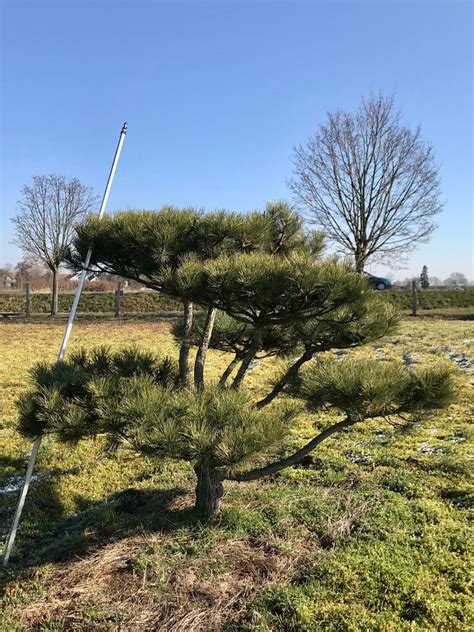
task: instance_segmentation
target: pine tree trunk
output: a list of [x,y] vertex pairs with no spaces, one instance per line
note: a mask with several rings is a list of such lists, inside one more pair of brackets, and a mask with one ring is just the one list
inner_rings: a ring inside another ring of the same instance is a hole
[[201,465],[196,465],[195,472],[197,477],[195,510],[208,515],[214,515],[218,513],[220,509],[220,505],[224,492],[223,485],[219,473],[216,469],[209,468]]
[[189,357],[190,345],[188,339],[191,332],[193,321],[193,304],[185,300],[183,304],[184,320],[184,340],[181,345],[179,353],[179,368],[180,380],[183,385],[189,386],[191,383],[191,379],[189,367]]
[[58,309],[58,270],[52,270],[52,288],[51,305],[50,316],[56,316]]
[[209,307],[202,337],[195,360],[194,373],[194,383],[196,388],[200,389],[204,388],[204,368],[207,354],[217,311],[215,307]]
[[223,387],[232,373],[235,367],[239,362],[241,359],[237,354],[231,361],[223,373],[219,381],[219,386]]
[[239,389],[240,386],[251,363],[255,357],[261,345],[261,331],[258,329],[256,329],[252,343],[249,347],[244,357],[232,384],[232,389]]

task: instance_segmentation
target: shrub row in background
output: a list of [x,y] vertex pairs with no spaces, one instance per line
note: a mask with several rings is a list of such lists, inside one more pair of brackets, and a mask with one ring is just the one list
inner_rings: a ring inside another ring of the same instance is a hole
[[[466,289],[430,290],[417,289],[417,302],[418,308],[427,310],[443,308],[470,307],[474,307],[474,288]],[[406,290],[395,290],[383,293],[384,297],[397,307],[404,310],[411,308],[412,302],[412,292],[410,288]]]
[[[121,302],[121,313],[150,313],[176,311],[180,311],[180,304],[157,292],[142,291],[124,293]],[[418,290],[418,309],[431,309],[465,307],[474,307],[474,287],[463,290],[430,290],[426,291]],[[81,297],[78,311],[84,313],[109,313],[114,312],[114,292],[85,292]],[[0,293],[0,312],[23,312],[25,308],[25,297],[23,293]],[[382,293],[383,297],[400,309],[407,310],[411,308],[411,290],[395,290]],[[31,294],[31,313],[48,314],[50,307],[50,294]],[[59,294],[59,312],[67,312],[71,309],[74,294]]]
[[[125,293],[121,299],[121,313],[149,313],[173,311],[180,310],[180,304],[157,292],[142,291]],[[84,292],[81,297],[78,309],[79,313],[109,313],[114,312],[114,292],[99,293],[95,292]],[[0,312],[23,312],[25,308],[25,295],[21,293],[2,293],[0,297]],[[50,309],[50,294],[31,294],[31,313],[48,314]],[[69,312],[73,302],[74,294],[60,294],[58,298],[58,312]]]

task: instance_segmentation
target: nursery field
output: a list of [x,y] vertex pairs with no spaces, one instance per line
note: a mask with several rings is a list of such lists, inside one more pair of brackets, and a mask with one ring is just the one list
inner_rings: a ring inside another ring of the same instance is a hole
[[[122,449],[111,457],[100,439],[66,447],[47,437],[40,450],[37,468],[9,570],[0,574],[0,631],[86,631],[245,631],[264,632],[472,630],[474,626],[472,590],[472,468],[474,456],[471,425],[474,409],[474,322],[451,314],[451,318],[404,319],[395,335],[353,352],[381,359],[398,358],[409,365],[443,363],[455,367],[458,399],[452,407],[406,429],[377,419],[333,436],[300,464],[252,484],[227,483],[221,515],[212,521],[201,520],[192,510],[194,474],[186,463],[152,461]],[[15,431],[15,399],[28,384],[28,371],[38,359],[54,360],[62,337],[64,321],[1,322],[0,328],[0,539],[7,533],[30,447]],[[81,319],[74,328],[69,349],[106,344],[115,349],[134,344],[162,353],[177,356],[167,320]],[[275,448],[275,456],[281,456],[304,443],[330,419],[302,412],[288,444]],[[278,367],[274,358],[245,379],[256,396],[265,392]],[[210,351],[206,369],[209,380],[229,362],[224,353]]]

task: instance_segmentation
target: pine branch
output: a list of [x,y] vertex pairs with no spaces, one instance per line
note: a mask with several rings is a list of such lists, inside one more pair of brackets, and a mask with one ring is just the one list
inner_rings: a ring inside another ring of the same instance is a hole
[[271,475],[281,470],[291,466],[297,463],[316,448],[322,442],[333,434],[343,429],[351,426],[361,420],[359,419],[353,420],[347,417],[345,419],[327,428],[309,442],[302,448],[290,456],[261,468],[258,468],[241,473],[229,474],[222,478],[239,482],[245,482],[258,479],[265,476]]

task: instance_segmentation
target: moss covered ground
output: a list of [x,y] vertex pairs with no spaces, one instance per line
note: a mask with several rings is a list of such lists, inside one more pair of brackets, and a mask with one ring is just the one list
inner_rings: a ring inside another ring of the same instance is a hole
[[[407,430],[376,420],[331,438],[301,464],[268,479],[248,484],[228,483],[221,516],[209,523],[192,512],[194,479],[190,467],[183,463],[150,461],[123,450],[110,459],[100,439],[64,447],[48,437],[43,443],[11,566],[1,577],[0,630],[59,630],[296,631],[368,631],[469,630],[473,629],[471,584],[472,532],[469,519],[473,501],[472,468],[474,453],[471,428],[474,376],[473,321],[452,317],[403,320],[398,332],[384,341],[356,351],[384,359],[396,357],[414,365],[445,362],[457,367],[458,400],[454,405]],[[30,445],[15,432],[15,399],[28,382],[28,370],[38,359],[55,360],[65,322],[33,321],[0,324],[0,528],[2,540],[7,532],[17,494],[13,491],[24,474]],[[70,348],[107,344],[114,348],[134,343],[164,354],[176,354],[167,321],[96,319],[80,319],[74,328]],[[327,419],[302,413],[289,441],[275,451],[280,455],[303,443]],[[277,368],[274,359],[251,371],[246,386],[261,394]],[[208,371],[210,380],[226,362],[225,353],[210,352]]]

